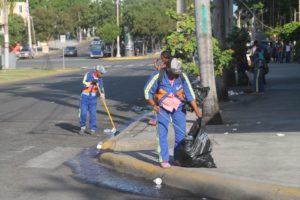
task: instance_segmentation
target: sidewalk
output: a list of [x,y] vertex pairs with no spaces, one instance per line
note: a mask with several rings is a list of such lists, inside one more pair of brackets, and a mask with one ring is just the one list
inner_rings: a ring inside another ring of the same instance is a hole
[[[300,120],[299,116],[300,110],[300,65],[294,64],[271,64],[267,79],[268,83],[265,94],[261,96],[246,94],[230,97],[230,101],[220,103],[224,124],[206,126],[207,132],[214,145],[212,155],[217,165],[216,169],[196,168],[186,168],[174,166],[170,169],[161,169],[157,162],[156,150],[155,127],[147,125],[149,114],[130,125],[117,136],[106,142],[101,146],[103,151],[99,159],[118,171],[144,177],[150,181],[157,177],[161,177],[164,184],[188,190],[197,195],[205,196],[217,199],[273,199],[300,199],[300,172],[299,168],[300,162],[300,135]],[[170,128],[170,155],[172,151],[174,137],[173,128]],[[195,118],[193,113],[188,113],[189,127]]]

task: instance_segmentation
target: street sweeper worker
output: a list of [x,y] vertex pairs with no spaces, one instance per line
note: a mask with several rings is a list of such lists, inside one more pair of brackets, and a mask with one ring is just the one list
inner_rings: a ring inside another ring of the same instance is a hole
[[103,82],[102,78],[106,71],[104,67],[99,65],[94,68],[94,71],[88,72],[85,74],[82,83],[82,89],[80,103],[80,110],[79,114],[80,120],[80,134],[84,134],[86,130],[86,119],[87,111],[89,114],[89,123],[90,133],[91,135],[95,134],[97,129],[96,120],[97,99],[97,95],[99,92],[98,85],[100,88],[101,95],[105,95],[104,90]]
[[202,114],[196,103],[195,99],[195,95],[190,82],[186,74],[182,72],[181,62],[178,59],[174,58],[167,65],[166,70],[164,70],[163,76],[161,81],[158,81],[159,77],[159,72],[157,71],[153,73],[148,81],[145,86],[144,90],[145,98],[150,106],[151,105],[157,114],[157,118],[158,122],[157,127],[158,146],[157,151],[160,164],[162,168],[167,168],[171,167],[169,162],[168,143],[168,126],[170,121],[172,122],[175,132],[175,139],[174,152],[178,145],[184,138],[186,134],[186,112],[184,108],[184,103],[188,102],[195,112],[197,118],[201,118]]

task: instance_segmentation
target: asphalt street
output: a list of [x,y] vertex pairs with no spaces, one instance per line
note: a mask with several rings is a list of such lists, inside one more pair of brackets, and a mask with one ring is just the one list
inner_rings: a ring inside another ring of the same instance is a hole
[[[103,133],[104,129],[112,127],[100,100],[98,101],[97,122],[99,129],[97,136],[78,136],[78,108],[80,95],[81,83],[84,73],[92,67],[95,61],[106,66],[108,72],[104,79],[107,103],[110,109],[117,128],[121,129],[142,114],[133,110],[133,106],[144,106],[143,93],[143,88],[148,76],[152,71],[151,60],[108,62],[103,62],[96,60],[86,63],[82,60],[88,67],[79,72],[12,84],[0,86],[0,199],[8,200],[12,199],[17,200],[58,199],[71,200],[88,199],[151,199],[155,197],[146,197],[117,190],[83,183],[74,178],[73,172],[82,169],[87,165],[85,161],[78,161],[74,169],[69,167],[65,164],[82,153],[94,151],[97,142],[107,139],[111,135]],[[90,162],[98,165],[99,163],[95,155],[90,157]],[[40,59],[17,61],[24,63],[35,63]]]

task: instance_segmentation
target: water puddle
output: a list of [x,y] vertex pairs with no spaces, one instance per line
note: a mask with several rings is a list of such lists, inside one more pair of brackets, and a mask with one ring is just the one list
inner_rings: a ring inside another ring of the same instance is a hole
[[189,192],[175,188],[164,185],[157,187],[155,183],[151,180],[147,180],[139,177],[134,177],[130,175],[119,173],[111,169],[105,167],[99,162],[98,157],[98,152],[96,148],[90,148],[85,150],[75,157],[64,164],[68,165],[73,171],[74,177],[78,180],[85,183],[92,184],[99,187],[105,187],[110,188],[121,191],[140,195],[145,196],[158,198],[165,199],[184,199],[188,200],[197,199],[210,200],[207,198],[200,198],[195,196]]

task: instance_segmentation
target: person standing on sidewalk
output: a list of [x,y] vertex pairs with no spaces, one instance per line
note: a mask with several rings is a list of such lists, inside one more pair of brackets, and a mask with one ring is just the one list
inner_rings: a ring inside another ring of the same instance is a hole
[[253,66],[254,74],[253,81],[254,93],[257,94],[262,94],[264,91],[264,67],[266,64],[265,58],[264,55],[264,51],[262,48],[258,47],[255,52],[253,58]]
[[[80,105],[79,113],[80,121],[80,126],[81,128],[79,133],[83,135],[86,129],[86,119],[87,111],[89,114],[89,122],[90,134],[92,135],[96,133],[97,128],[96,121],[97,99],[97,94],[100,88],[101,94],[99,95],[104,95],[104,89],[102,77],[106,72],[105,68],[102,66],[96,66],[94,71],[90,72],[87,72],[84,77],[82,82],[83,86],[81,94]],[[98,86],[100,87],[98,90]]]
[[152,106],[157,115],[158,122],[157,129],[158,148],[157,150],[160,164],[162,168],[170,168],[168,146],[168,126],[171,118],[175,133],[175,139],[174,152],[177,147],[184,138],[186,134],[186,112],[184,108],[184,104],[187,100],[195,112],[197,118],[201,118],[202,114],[196,103],[195,99],[195,95],[188,78],[182,71],[181,64],[176,58],[173,58],[172,61],[167,64],[166,68],[163,72],[163,76],[161,81],[158,81],[159,76],[159,72],[157,71],[152,75],[146,84],[144,89],[145,97],[148,104]]
[[[154,66],[156,70],[161,71],[161,72],[158,73],[162,73],[163,71],[160,70],[165,70],[168,63],[170,62],[171,58],[172,57],[170,52],[168,51],[163,51],[160,56],[161,62],[162,60],[162,65],[159,65],[158,61],[160,60],[158,59],[157,58],[154,62]],[[150,120],[149,120],[148,124],[154,126],[158,123],[157,122],[156,114],[155,114],[153,115],[152,115]]]

